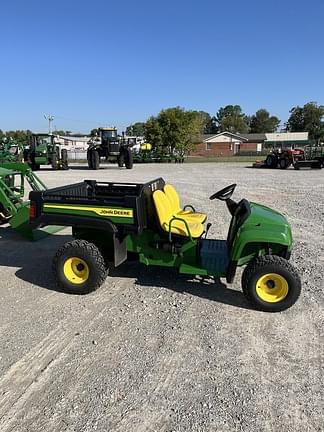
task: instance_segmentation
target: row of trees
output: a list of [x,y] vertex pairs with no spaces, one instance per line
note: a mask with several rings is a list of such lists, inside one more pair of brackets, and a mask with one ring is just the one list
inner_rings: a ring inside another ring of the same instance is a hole
[[4,137],[10,137],[18,141],[22,142],[26,142],[28,141],[28,137],[33,133],[29,130],[12,130],[5,132],[3,132],[0,128],[0,140]]
[[[227,131],[235,133],[254,133],[275,132],[278,128],[281,120],[275,116],[271,116],[266,109],[260,109],[253,116],[248,116],[242,112],[242,108],[238,105],[227,105],[226,107],[221,107],[215,116],[212,116],[208,113],[204,111],[190,111],[201,117],[202,129],[201,133],[212,134]],[[127,127],[126,134],[131,135],[145,135],[146,122],[137,122]]]
[[[280,119],[272,115],[265,109],[260,109],[250,116],[246,115],[239,105],[228,105],[219,109],[215,116],[203,111],[185,110],[179,107],[164,109],[156,116],[152,116],[145,122],[137,122],[127,127],[126,131],[127,135],[145,136],[146,140],[163,152],[176,152],[182,155],[191,151],[197,142],[201,142],[201,134],[214,134],[225,131],[236,133],[262,133],[278,131]],[[287,123],[283,126],[283,130],[293,132],[307,131],[311,140],[318,142],[324,141],[324,106],[312,101],[302,106],[292,107]],[[0,129],[0,139],[4,135],[23,142],[27,141],[28,137],[32,132],[28,130],[9,131],[4,134]],[[54,131],[60,135],[66,135],[69,131]]]
[[[29,141],[29,136],[31,136],[33,132],[30,130],[12,130],[4,132],[0,129],[0,140],[4,137],[10,138],[10,137],[20,142],[24,143]],[[57,135],[65,136],[69,134],[69,131],[59,130],[60,131],[55,130],[57,131],[52,132]]]
[[[145,122],[137,122],[127,127],[126,134],[130,135],[143,136],[155,147],[160,148],[164,151],[169,147],[173,150],[189,152],[197,141],[201,141],[201,134],[215,134],[220,132],[227,131],[234,133],[268,133],[277,131],[281,122],[279,118],[270,114],[266,109],[260,109],[254,114],[250,116],[246,115],[239,105],[228,105],[219,109],[215,116],[203,111],[186,111],[179,107],[162,110],[157,116],[152,116]],[[282,131],[298,132],[305,131],[309,132],[309,139],[319,142],[324,140],[324,106],[319,105],[315,102],[310,102],[301,107],[297,106],[292,108],[288,120],[282,128]]]

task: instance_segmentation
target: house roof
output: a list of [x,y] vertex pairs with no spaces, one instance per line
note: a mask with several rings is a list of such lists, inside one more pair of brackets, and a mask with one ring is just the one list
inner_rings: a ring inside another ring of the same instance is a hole
[[203,141],[206,142],[212,140],[212,139],[223,135],[230,136],[235,139],[237,139],[243,141],[247,141],[247,137],[246,139],[243,135],[236,134],[229,132],[225,131],[217,134],[207,134],[203,135]]
[[247,134],[240,134],[244,137],[249,141],[262,141],[266,140],[266,134],[264,133],[251,133]]
[[279,141],[307,141],[308,139],[308,132],[283,132],[279,133],[267,133],[266,136],[267,141],[272,141],[270,142]]

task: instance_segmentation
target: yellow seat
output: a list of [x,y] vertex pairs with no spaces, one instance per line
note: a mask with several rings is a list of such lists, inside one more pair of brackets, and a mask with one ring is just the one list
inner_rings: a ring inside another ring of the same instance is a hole
[[164,192],[160,190],[156,190],[153,194],[153,198],[155,206],[161,227],[164,231],[168,232],[182,236],[196,238],[200,237],[204,233],[204,228],[203,224],[187,220],[183,220],[175,219],[173,213],[171,205],[169,200]]
[[207,220],[207,215],[203,213],[199,213],[194,210],[192,206],[188,206],[193,210],[187,210],[186,207],[182,210],[180,203],[180,199],[178,194],[175,188],[169,184],[164,185],[164,191],[171,204],[173,215],[196,223],[203,223]]

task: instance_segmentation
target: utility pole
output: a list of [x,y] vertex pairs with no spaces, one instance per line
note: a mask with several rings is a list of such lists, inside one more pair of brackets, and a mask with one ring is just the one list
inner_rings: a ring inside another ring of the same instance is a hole
[[54,116],[53,116],[49,114],[49,115],[46,116],[45,114],[44,117],[47,121],[48,119],[49,125],[49,134],[52,134],[52,129],[51,124],[54,120]]

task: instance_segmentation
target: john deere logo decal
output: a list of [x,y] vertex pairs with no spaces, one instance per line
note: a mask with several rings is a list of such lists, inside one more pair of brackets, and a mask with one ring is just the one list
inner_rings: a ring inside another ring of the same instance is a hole
[[106,217],[118,217],[133,218],[133,209],[107,208],[98,207],[82,206],[68,205],[48,204],[44,204],[44,211],[50,211],[50,209],[74,210],[78,211],[82,211],[93,212],[101,216]]
[[98,214],[105,216],[128,217],[133,217],[133,210],[127,209],[117,209],[105,208],[97,211],[95,212]]

